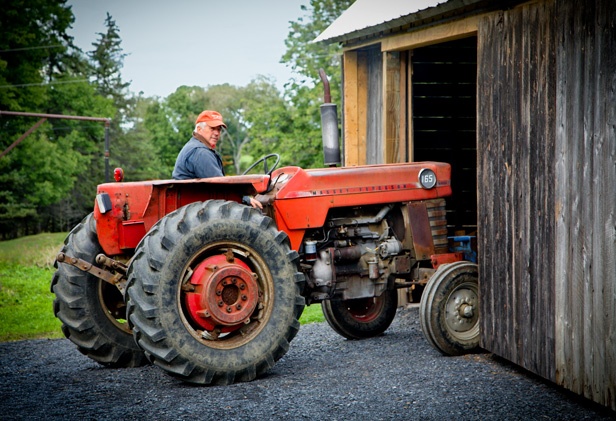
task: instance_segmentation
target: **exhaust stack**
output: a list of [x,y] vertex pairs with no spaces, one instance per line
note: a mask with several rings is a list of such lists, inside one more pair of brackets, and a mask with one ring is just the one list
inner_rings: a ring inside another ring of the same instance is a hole
[[341,158],[339,141],[338,124],[337,108],[336,104],[331,103],[331,98],[329,82],[323,69],[319,69],[319,74],[324,86],[324,103],[320,106],[322,129],[322,136],[324,159],[324,164],[330,167],[334,167],[341,164]]

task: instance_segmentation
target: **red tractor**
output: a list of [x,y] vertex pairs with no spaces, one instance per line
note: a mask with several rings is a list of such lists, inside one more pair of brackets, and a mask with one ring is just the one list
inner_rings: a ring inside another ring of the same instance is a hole
[[[203,179],[105,183],[98,186],[94,209],[68,236],[57,260],[52,285],[55,315],[62,321],[62,331],[84,354],[102,364],[115,367],[136,367],[149,361],[184,381],[200,384],[226,384],[254,379],[272,367],[287,351],[300,326],[298,320],[306,304],[320,303],[327,322],[339,334],[350,339],[369,338],[383,333],[393,321],[398,305],[397,289],[424,285],[419,317],[427,340],[444,354],[460,354],[474,349],[479,342],[477,265],[464,259],[463,253],[449,252],[444,198],[451,194],[449,164],[429,162],[307,169],[292,166],[276,169],[280,157],[272,153],[254,164],[264,166],[264,174]],[[323,104],[322,113],[326,164],[338,150],[335,105]],[[253,195],[264,204],[263,212],[241,204],[242,195]]]

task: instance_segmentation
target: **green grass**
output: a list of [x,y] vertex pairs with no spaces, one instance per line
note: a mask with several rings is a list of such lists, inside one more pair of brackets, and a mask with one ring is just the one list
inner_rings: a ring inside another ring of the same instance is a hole
[[15,263],[26,266],[35,266],[45,268],[52,268],[56,255],[60,250],[67,233],[46,233],[37,235],[22,237],[16,240],[0,241],[0,262],[7,263]]
[[56,254],[62,246],[66,233],[55,233],[24,237],[14,240],[0,242],[0,342],[37,338],[54,338],[61,337],[60,322],[53,316],[53,295],[50,291],[50,285],[53,273],[53,263]]
[[62,336],[59,320],[54,317],[52,307],[53,295],[50,291],[50,284],[53,273],[52,269],[33,266],[26,266],[15,263],[0,262],[0,342],[38,338],[56,338]]
[[[6,241],[0,241],[0,342],[39,338],[55,338],[62,337],[59,320],[54,317],[52,308],[54,295],[50,291],[50,284],[54,272],[53,263],[56,255],[61,248],[67,233],[47,233]],[[300,319],[300,324],[305,324],[325,321],[320,305],[314,304],[306,307]]]
[[320,304],[313,304],[309,306],[306,306],[300,319],[300,324],[306,324],[318,322],[322,322],[325,320],[322,311]]

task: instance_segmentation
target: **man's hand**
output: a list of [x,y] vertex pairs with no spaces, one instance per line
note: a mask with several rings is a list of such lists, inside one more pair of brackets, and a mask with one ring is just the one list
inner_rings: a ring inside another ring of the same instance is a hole
[[262,210],[263,209],[263,205],[257,200],[251,197],[250,200],[250,205],[254,208]]

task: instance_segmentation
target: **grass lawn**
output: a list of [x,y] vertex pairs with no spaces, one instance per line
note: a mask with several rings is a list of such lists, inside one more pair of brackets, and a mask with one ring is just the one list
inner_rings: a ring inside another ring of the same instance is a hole
[[52,305],[53,301],[53,295],[50,291],[50,284],[54,270],[32,266],[26,266],[15,263],[0,262],[0,342],[37,338],[55,338],[62,337],[59,320],[54,317]]
[[38,338],[54,338],[61,337],[60,322],[53,316],[53,295],[50,291],[50,284],[54,270],[53,265],[55,256],[62,246],[66,233],[56,233],[24,237],[14,240],[0,242],[0,341],[8,341]]
[[[66,233],[47,233],[6,241],[0,241],[0,342],[38,338],[56,338],[63,337],[60,328],[61,322],[53,316],[53,300],[54,296],[50,291],[51,280],[54,272],[53,264],[56,255],[61,249]],[[315,304],[306,307],[300,319],[300,323],[304,324],[325,321],[319,304]]]
[[300,318],[300,323],[305,324],[318,322],[322,322],[325,320],[322,311],[320,304],[313,304],[309,306],[306,306]]

